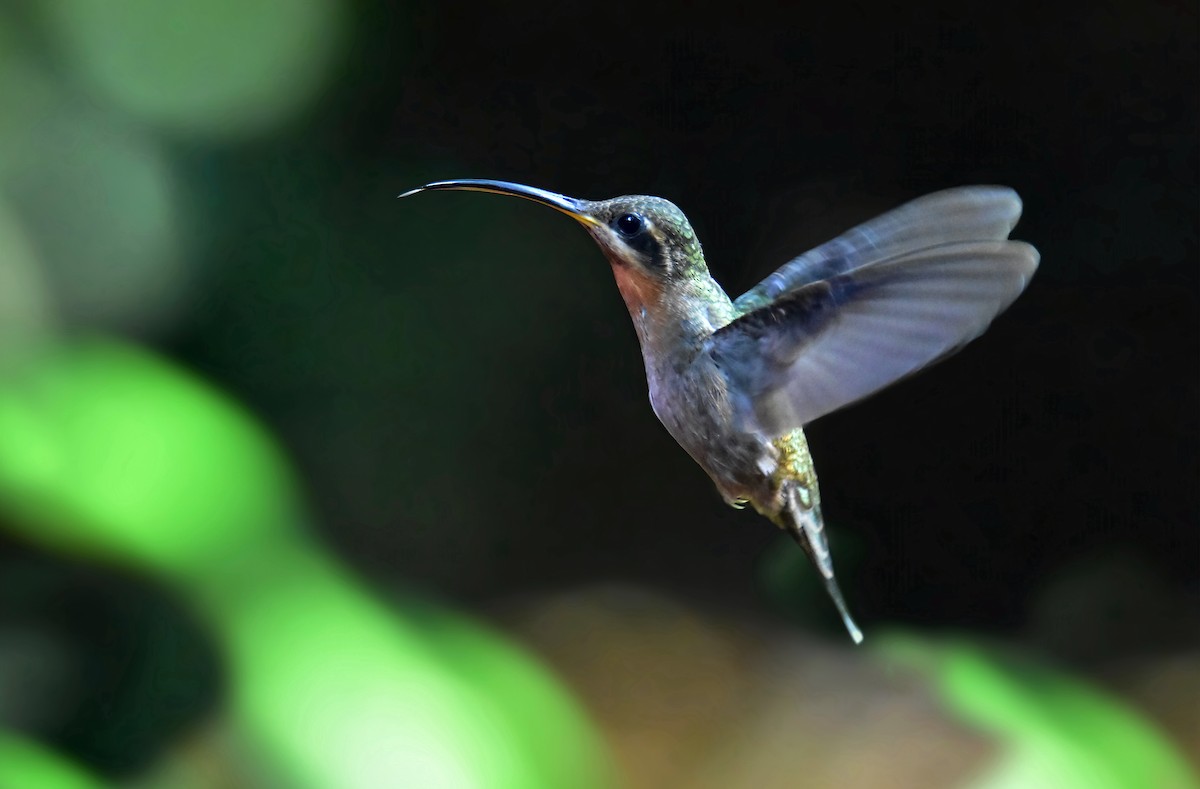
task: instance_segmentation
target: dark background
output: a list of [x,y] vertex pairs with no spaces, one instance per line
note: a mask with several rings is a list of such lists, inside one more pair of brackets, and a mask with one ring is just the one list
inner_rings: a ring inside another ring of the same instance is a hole
[[[651,414],[635,335],[602,256],[571,221],[530,204],[475,194],[431,194],[397,203],[395,194],[431,180],[473,177],[511,180],[591,199],[638,192],[671,198],[691,217],[715,277],[735,296],[793,256],[905,200],[945,187],[986,182],[1015,187],[1026,206],[1014,236],[1039,248],[1043,263],[1028,290],[980,339],[948,362],[809,428],[841,583],[866,632],[889,623],[1008,636],[1078,665],[1197,647],[1198,526],[1197,14],[1191,3],[729,5],[649,4],[633,7],[536,1],[465,9],[438,2],[354,5],[347,48],[325,93],[286,129],[221,145],[182,137],[170,143],[190,195],[195,281],[170,323],[142,337],[246,403],[280,438],[300,470],[321,537],[379,586],[432,595],[483,614],[511,598],[620,579],[750,618],[804,621],[838,638],[837,623],[798,551],[758,516],[729,509]],[[133,579],[105,580],[14,541],[2,545],[10,567],[37,567],[58,596],[47,608],[73,632],[97,621],[119,623],[79,645],[107,655],[141,648],[130,623],[157,616]],[[88,732],[82,712],[62,726]],[[175,699],[181,717],[201,701]]]
[[[776,535],[753,515],[729,511],[649,412],[637,341],[600,255],[577,228],[553,213],[480,195],[431,195],[396,204],[393,194],[429,180],[460,177],[504,178],[589,198],[646,192],[674,199],[694,221],[716,279],[739,293],[794,255],[905,199],[954,184],[999,183],[1017,188],[1027,208],[1014,236],[1037,245],[1044,261],[1029,290],[983,339],[935,370],[811,427],[810,436],[847,585],[863,617],[1008,631],[1027,621],[1032,603],[1057,573],[1099,554],[1142,562],[1158,582],[1183,590],[1197,579],[1197,190],[1195,17],[1185,7],[1109,4],[1089,8],[1000,6],[964,13],[961,7],[688,8],[654,5],[635,10],[555,3],[465,13],[427,6],[369,11],[345,76],[303,132],[272,146],[199,157],[196,166],[220,178],[205,208],[223,227],[223,272],[174,343],[174,352],[243,395],[280,430],[304,467],[330,539],[378,577],[396,577],[469,599],[617,576],[753,605],[755,564]],[[248,239],[271,234],[270,260]]]

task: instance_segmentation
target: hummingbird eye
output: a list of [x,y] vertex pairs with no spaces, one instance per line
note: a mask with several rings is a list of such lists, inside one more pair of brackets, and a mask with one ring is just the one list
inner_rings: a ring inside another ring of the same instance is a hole
[[616,228],[619,233],[627,238],[631,238],[643,230],[645,225],[643,218],[637,214],[632,213],[628,213],[620,216],[616,221]]

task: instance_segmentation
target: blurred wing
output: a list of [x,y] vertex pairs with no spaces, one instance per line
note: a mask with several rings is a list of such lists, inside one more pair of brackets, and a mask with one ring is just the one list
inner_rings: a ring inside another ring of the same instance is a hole
[[[775,301],[734,320],[711,336],[705,349],[725,374],[749,396],[761,427],[776,436],[869,395],[951,353],[982,333],[994,318],[1021,293],[1038,265],[1038,251],[1023,242],[993,240],[950,243],[908,252],[793,289]],[[886,242],[880,248],[895,248]]]
[[974,186],[950,189],[921,197],[854,228],[834,239],[790,261],[734,302],[739,314],[744,314],[768,304],[798,288],[911,252],[948,243],[1006,239],[1021,214],[1021,201],[1014,191],[1005,187]]

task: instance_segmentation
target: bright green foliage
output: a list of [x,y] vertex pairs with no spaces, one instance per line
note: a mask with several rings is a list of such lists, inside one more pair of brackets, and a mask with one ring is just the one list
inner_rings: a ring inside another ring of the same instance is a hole
[[514,789],[605,784],[606,768],[594,736],[579,710],[544,671],[498,637],[443,611],[424,611],[417,625],[411,613],[383,606],[296,527],[304,519],[286,462],[267,435],[243,411],[204,384],[153,356],[115,343],[95,341],[55,350],[0,379],[0,508],[27,538],[64,550],[100,554],[152,571],[195,605],[227,659],[232,729],[244,737],[260,769],[293,787],[359,787],[404,786]]
[[16,789],[99,789],[103,784],[63,757],[44,747],[9,733],[0,732],[0,787]]
[[975,789],[1189,789],[1200,786],[1184,762],[1151,726],[1126,707],[1084,683],[1030,662],[1005,661],[1000,654],[964,640],[933,646],[906,636],[886,639],[883,654],[916,666],[930,674],[946,705],[969,724],[995,736],[1005,745],[998,759],[970,788]]
[[287,785],[357,787],[404,785],[436,787],[524,787],[587,786],[591,776],[603,774],[603,765],[590,731],[577,710],[539,669],[493,635],[468,628],[442,610],[434,613],[435,632],[476,632],[475,639],[455,638],[457,647],[470,653],[448,660],[443,635],[433,637],[371,598],[356,582],[316,551],[297,545],[244,566],[236,584],[218,584],[201,591],[202,605],[228,651],[234,676],[233,705],[246,734],[266,751],[276,755]]
[[100,553],[168,575],[196,576],[214,572],[262,542],[277,540],[299,520],[295,491],[283,459],[264,433],[242,410],[203,383],[148,354],[112,342],[94,341],[49,351],[0,381],[0,500],[8,510],[21,513],[12,523],[32,540],[90,553]]

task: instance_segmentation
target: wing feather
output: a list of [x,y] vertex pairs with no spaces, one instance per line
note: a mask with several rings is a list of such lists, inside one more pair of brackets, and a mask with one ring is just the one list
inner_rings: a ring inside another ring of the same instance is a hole
[[1006,238],[1020,217],[1022,206],[1019,196],[1006,186],[971,186],[950,189],[923,196],[856,227],[787,263],[736,300],[735,305],[739,314],[748,313],[806,285],[919,250],[955,242],[1001,240]]
[[[760,426],[772,434],[782,434],[860,399],[948,355],[982,333],[993,319],[1020,294],[1037,268],[1038,251],[1021,241],[976,240],[947,243],[903,252],[785,291],[779,298],[740,317],[713,334],[705,349],[731,380],[750,396]],[[912,243],[879,241],[875,250],[904,249]],[[1013,220],[990,224],[998,232]]]

